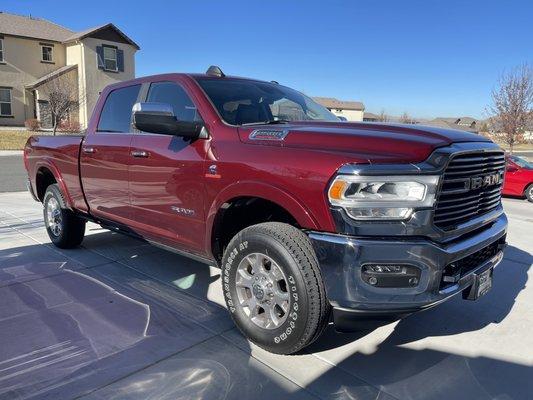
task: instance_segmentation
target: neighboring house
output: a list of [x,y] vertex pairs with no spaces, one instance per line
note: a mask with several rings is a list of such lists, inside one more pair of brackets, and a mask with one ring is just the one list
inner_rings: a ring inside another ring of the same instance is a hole
[[423,122],[424,124],[429,125],[437,126],[445,128],[449,128],[453,129],[462,130],[474,133],[479,133],[479,130],[483,122],[471,117],[455,117],[449,118],[439,117],[432,120]]
[[376,114],[368,112],[364,112],[363,117],[363,121],[368,122],[376,122],[380,121],[380,116]]
[[139,46],[115,26],[110,23],[80,32],[75,32],[46,20],[0,12],[0,125],[22,126],[27,119],[38,118],[44,127],[50,126],[52,121],[47,98],[44,88],[63,81],[71,83],[78,101],[69,117],[70,122],[78,122],[82,128],[86,127],[99,94],[106,85],[136,77],[134,56]]
[[344,101],[333,98],[325,97],[313,97],[313,100],[325,107],[334,114],[338,116],[345,117],[349,121],[363,121],[363,116],[365,108],[363,102],[353,101]]

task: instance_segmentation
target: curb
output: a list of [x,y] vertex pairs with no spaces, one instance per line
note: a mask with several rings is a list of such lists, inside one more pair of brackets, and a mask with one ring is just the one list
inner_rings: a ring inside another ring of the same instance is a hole
[[5,156],[21,156],[23,155],[23,151],[21,150],[0,150],[0,157]]

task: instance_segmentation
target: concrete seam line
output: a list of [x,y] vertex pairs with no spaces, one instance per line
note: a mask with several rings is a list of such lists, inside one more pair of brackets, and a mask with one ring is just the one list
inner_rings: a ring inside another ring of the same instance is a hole
[[363,378],[340,366],[322,357],[315,353],[312,353],[311,355],[333,366],[334,367],[338,368],[348,374],[375,388],[393,398],[396,400],[402,400],[397,397],[386,391],[381,388],[374,385]]
[[[291,382],[298,387],[302,389],[314,397],[319,398],[317,399],[322,399],[319,394],[316,394],[312,391],[300,385],[271,366],[257,358],[253,355],[250,348],[250,353],[244,350],[238,345],[234,343],[223,335],[227,332],[234,330],[236,328],[232,328],[226,331],[225,331],[220,334],[221,339],[222,339],[242,352],[255,360],[269,369]],[[291,357],[290,355],[285,357]],[[243,339],[247,340],[246,338]]]
[[173,357],[180,353],[202,344],[221,335],[227,331],[211,336],[199,342],[190,345],[176,352],[162,358],[156,361],[137,370],[131,372],[100,387],[90,390],[80,394],[73,398],[75,400],[89,395],[97,391],[105,388],[131,376],[136,374],[153,366],[157,364]]

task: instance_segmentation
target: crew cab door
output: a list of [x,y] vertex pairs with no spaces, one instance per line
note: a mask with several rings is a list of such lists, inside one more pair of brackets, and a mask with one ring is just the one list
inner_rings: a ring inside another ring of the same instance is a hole
[[88,132],[82,144],[80,159],[80,174],[85,197],[93,216],[126,224],[131,220],[132,214],[129,199],[129,179],[128,170],[131,159],[130,147],[133,136],[133,131],[131,126],[132,108],[139,96],[141,85],[138,84],[115,89],[109,93],[101,110],[98,123],[94,130]]
[[[204,253],[205,223],[205,189],[204,185],[205,173],[205,161],[210,141],[205,139],[190,140],[177,136],[140,132],[136,132],[131,143],[130,178],[130,200],[133,208],[135,229],[141,232],[144,237],[166,245],[177,247],[200,254]],[[201,121],[197,108],[184,88],[178,81],[151,82],[143,91],[147,91],[145,102],[153,102],[171,104],[177,119],[183,121]]]

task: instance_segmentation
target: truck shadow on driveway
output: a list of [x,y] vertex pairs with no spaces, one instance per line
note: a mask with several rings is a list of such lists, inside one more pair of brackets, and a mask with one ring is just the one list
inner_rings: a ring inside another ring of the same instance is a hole
[[[385,392],[399,398],[496,398],[525,398],[531,391],[531,367],[486,357],[455,354],[451,337],[443,339],[446,351],[425,349],[423,341],[426,337],[455,335],[486,328],[491,324],[503,322],[526,283],[532,255],[511,247],[506,255],[522,263],[505,262],[496,270],[494,290],[476,304],[455,299],[436,308],[401,320],[384,342],[375,341],[382,333],[338,334],[331,329],[304,353],[292,357],[271,355],[250,344],[234,331],[232,322],[223,308],[217,269],[109,232],[86,236],[82,249],[66,251],[35,245],[0,250],[0,398],[73,398],[84,394],[92,398],[196,398],[200,399],[263,398],[378,398],[388,398]],[[83,252],[102,261],[90,267],[76,261]],[[312,379],[294,372],[303,361]],[[516,332],[517,339],[526,332]],[[502,341],[515,339],[502,336]]]
[[[527,363],[531,363],[531,343],[529,331],[510,331],[506,327],[497,332],[490,326],[503,323],[515,305],[519,293],[525,289],[528,278],[528,271],[533,262],[532,254],[510,245],[505,251],[505,258],[495,271],[494,287],[486,296],[475,302],[463,301],[460,296],[429,310],[412,315],[399,321],[385,339],[376,346],[371,336],[377,332],[365,331],[348,334],[336,334],[330,326],[320,340],[305,350],[327,355],[342,349],[343,356],[332,356],[338,369],[346,371],[400,399],[452,398],[457,399],[527,399],[533,392],[533,365],[523,365],[489,357],[491,353],[502,353],[501,349],[490,348],[496,343],[504,349],[511,342],[524,343],[523,356]],[[521,316],[529,311],[529,305],[522,301]],[[484,329],[490,330],[483,336],[467,334]],[[329,380],[327,373],[318,379],[317,386]],[[444,337],[440,340],[426,340],[435,337]],[[493,335],[502,335],[496,342]],[[484,347],[482,341],[488,343]],[[521,318],[515,314],[514,318]],[[386,331],[386,327],[379,329]],[[440,350],[429,349],[435,347]]]

